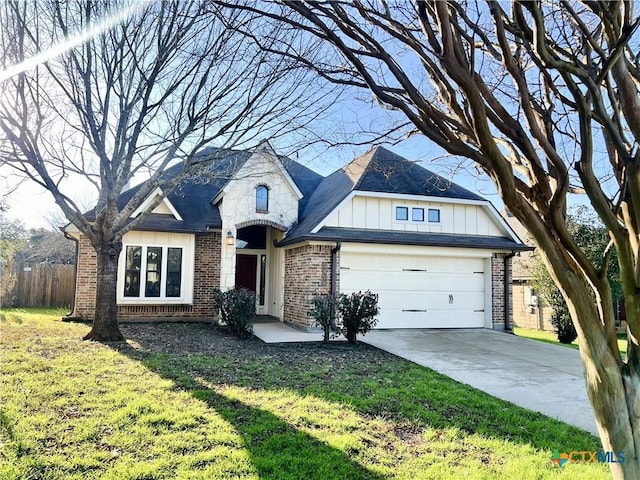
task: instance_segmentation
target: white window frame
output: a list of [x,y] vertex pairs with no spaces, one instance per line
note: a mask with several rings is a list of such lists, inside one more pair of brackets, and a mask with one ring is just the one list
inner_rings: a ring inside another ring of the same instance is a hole
[[[118,263],[117,284],[117,305],[151,304],[191,304],[193,300],[193,285],[194,237],[182,243],[178,241],[169,243],[138,241],[134,239],[124,242]],[[126,253],[127,247],[142,247],[140,285],[140,297],[130,297],[124,295],[124,286],[126,271]],[[161,247],[163,259],[161,269],[160,297],[145,297],[147,254],[148,247]],[[166,297],[166,288],[168,253],[168,248],[178,248],[182,249],[181,263],[180,297]]]

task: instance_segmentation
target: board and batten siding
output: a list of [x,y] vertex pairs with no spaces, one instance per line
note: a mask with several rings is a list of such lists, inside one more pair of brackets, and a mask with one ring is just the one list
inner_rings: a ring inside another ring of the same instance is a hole
[[[325,226],[332,227],[390,230],[489,236],[503,236],[502,231],[481,205],[470,205],[458,203],[432,202],[413,200],[401,200],[356,195],[342,206],[330,217]],[[409,208],[409,221],[395,221],[395,206],[405,206]],[[411,208],[423,208],[425,212],[425,222],[415,222],[411,220]],[[440,209],[440,223],[435,223],[428,222],[427,215],[428,209]]]

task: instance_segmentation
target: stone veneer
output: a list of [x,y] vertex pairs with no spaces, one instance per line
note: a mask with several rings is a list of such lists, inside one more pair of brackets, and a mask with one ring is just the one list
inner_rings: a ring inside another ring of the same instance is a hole
[[[306,327],[314,327],[313,320],[308,314],[311,298],[316,294],[329,294],[331,290],[331,251],[333,247],[329,245],[307,245],[287,250],[285,254],[284,305],[284,321]],[[339,252],[337,258],[336,273],[339,273]],[[339,278],[338,276],[336,288],[339,292]]]
[[[505,302],[504,273],[504,259],[507,254],[501,253],[494,253],[491,259],[492,299],[492,308],[493,330],[505,330]],[[509,325],[513,328],[512,313],[513,302],[510,294],[510,300],[507,313],[509,316]],[[511,261],[509,261],[508,269],[511,269]],[[512,286],[509,286],[510,292],[512,292]]]
[[[186,305],[180,304],[146,305],[118,305],[118,320],[128,321],[143,320],[147,321],[167,319],[178,320],[210,320],[214,315],[212,289],[220,285],[221,232],[213,232],[195,236],[195,254],[193,304]],[[95,308],[97,257],[95,252],[86,236],[81,236],[78,244],[77,273],[74,311],[70,316],[89,320],[93,318]]]

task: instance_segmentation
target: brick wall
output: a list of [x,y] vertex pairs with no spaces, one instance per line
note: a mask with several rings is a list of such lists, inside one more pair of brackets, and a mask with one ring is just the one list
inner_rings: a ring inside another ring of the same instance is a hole
[[538,298],[538,306],[531,306],[531,285],[526,281],[514,281],[512,286],[513,316],[514,325],[520,327],[530,329],[541,329],[553,332],[554,328],[551,322],[552,310],[539,295]]
[[[285,251],[284,307],[284,321],[305,326],[313,326],[313,319],[306,314],[310,308],[310,300],[314,294],[329,294],[331,287],[331,253],[332,247],[327,245],[308,245]],[[339,253],[337,260],[337,271],[339,271]],[[339,283],[336,290],[339,291]]]
[[88,319],[92,319],[95,311],[96,289],[97,254],[86,236],[82,235],[78,243],[78,250],[76,282],[74,310],[71,316]]
[[[195,236],[195,255],[193,305],[118,305],[118,316],[120,320],[149,320],[171,318],[176,319],[211,319],[214,315],[212,289],[220,285],[221,232],[214,232]],[[81,236],[78,251],[78,266],[74,313],[70,316],[92,319],[94,314],[96,289],[96,254],[86,236]]]
[[[492,308],[493,328],[497,330],[505,330],[505,300],[504,277],[504,257],[508,254],[497,253],[491,258],[492,292]],[[512,314],[513,309],[512,307],[514,302],[510,301],[506,314],[509,315],[509,324],[513,327]],[[508,269],[511,269],[511,261],[509,261]],[[510,293],[513,287],[509,286]]]

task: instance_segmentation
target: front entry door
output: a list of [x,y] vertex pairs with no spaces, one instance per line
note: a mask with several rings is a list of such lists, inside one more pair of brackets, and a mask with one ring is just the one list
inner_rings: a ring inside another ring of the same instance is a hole
[[237,254],[236,259],[235,286],[236,289],[244,288],[255,294],[256,293],[257,261],[257,255],[245,254]]

